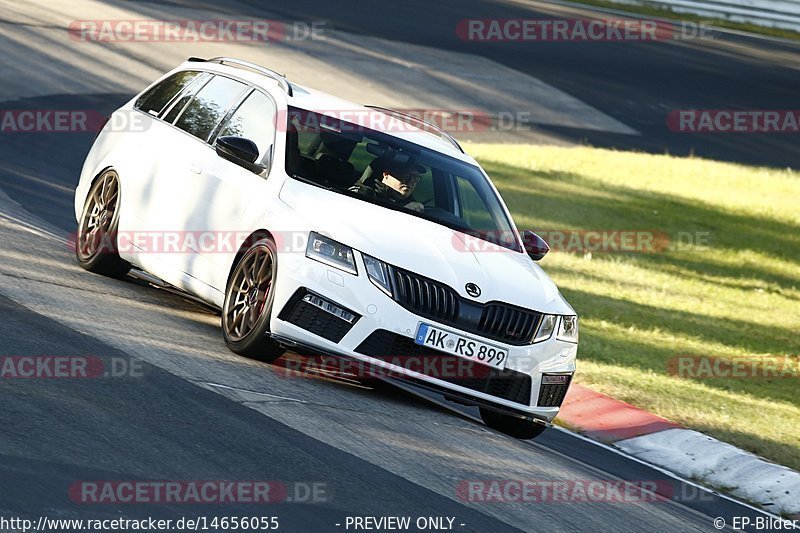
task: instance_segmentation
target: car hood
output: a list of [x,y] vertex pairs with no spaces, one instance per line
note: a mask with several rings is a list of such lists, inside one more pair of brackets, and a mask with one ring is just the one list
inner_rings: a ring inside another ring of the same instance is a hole
[[[499,301],[542,312],[556,314],[574,314],[573,310],[560,294],[556,286],[540,267],[525,254],[496,246],[462,234],[452,229],[412,215],[382,207],[289,178],[282,187],[279,198],[309,222],[310,229],[390,264],[446,284],[458,292],[462,297],[481,303]],[[481,290],[480,296],[474,298],[466,293],[465,287],[467,283],[477,284]]]

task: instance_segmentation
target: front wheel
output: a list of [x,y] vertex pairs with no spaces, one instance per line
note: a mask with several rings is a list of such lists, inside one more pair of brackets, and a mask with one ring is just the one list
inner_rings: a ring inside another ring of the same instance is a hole
[[545,431],[546,426],[528,419],[521,418],[501,413],[482,407],[480,409],[481,418],[487,426],[500,432],[515,438],[527,440],[534,439],[540,435]]
[[227,287],[222,315],[222,329],[225,342],[229,349],[235,353],[263,361],[272,362],[285,352],[270,336],[269,325],[274,296],[273,289],[277,274],[277,253],[274,243],[268,239],[261,239],[251,246],[238,262],[234,269]]

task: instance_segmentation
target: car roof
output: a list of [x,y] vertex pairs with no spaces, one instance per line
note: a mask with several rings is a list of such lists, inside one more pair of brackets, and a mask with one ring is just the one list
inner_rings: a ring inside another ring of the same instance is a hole
[[[291,94],[284,93],[287,105],[318,113],[329,115],[351,122],[347,117],[361,118],[368,117],[369,123],[365,124],[385,123],[398,124],[398,118],[392,115],[392,111],[368,107],[309,87],[290,82]],[[391,130],[377,130],[388,135],[413,143],[477,166],[474,159],[450,141],[436,133],[402,121],[402,127]],[[272,90],[277,82],[274,77],[266,76],[255,71],[218,62],[201,60],[193,58],[174,70],[203,70],[223,74],[229,74],[243,79],[255,86]]]

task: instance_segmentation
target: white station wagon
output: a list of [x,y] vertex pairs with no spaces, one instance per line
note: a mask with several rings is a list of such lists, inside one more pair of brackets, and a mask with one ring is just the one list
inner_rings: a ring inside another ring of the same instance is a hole
[[[274,71],[238,59],[189,59],[114,113],[97,138],[85,162],[76,191],[75,211],[79,226],[76,251],[78,262],[89,271],[120,278],[135,268],[221,309],[223,337],[232,352],[273,362],[287,349],[365,364],[440,393],[451,400],[478,407],[487,425],[517,438],[536,438],[557,414],[574,373],[578,338],[577,315],[537,263],[549,248],[534,232],[518,232],[506,207],[483,168],[445,131],[414,117],[386,109],[364,107],[292,83]],[[368,125],[353,117],[369,117]],[[140,127],[118,128],[122,122]]]

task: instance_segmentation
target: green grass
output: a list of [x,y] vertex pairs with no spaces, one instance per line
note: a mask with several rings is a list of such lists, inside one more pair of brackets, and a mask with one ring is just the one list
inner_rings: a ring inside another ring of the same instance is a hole
[[[500,190],[521,229],[658,230],[674,239],[680,232],[705,232],[707,245],[674,245],[658,253],[577,253],[553,250],[541,263],[582,318],[577,381],[581,383],[800,471],[800,360],[800,174],[793,171],[750,167],[697,159],[612,151],[583,147],[567,148],[542,146],[469,144],[467,150],[480,160]],[[762,362],[788,361],[794,374],[781,378],[742,378],[686,379],[669,372],[671,359],[686,355],[750,359]]]
[[766,27],[750,23],[737,22],[721,18],[712,18],[686,13],[675,12],[667,7],[653,4],[635,5],[619,3],[612,0],[569,0],[573,2],[603,8],[619,10],[637,14],[659,18],[664,18],[699,23],[707,23],[713,26],[792,40],[800,40],[800,33],[786,29]]

